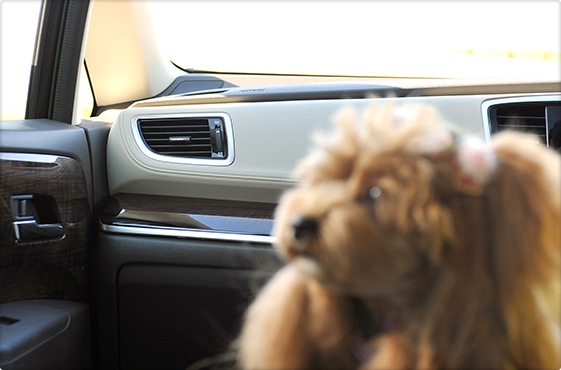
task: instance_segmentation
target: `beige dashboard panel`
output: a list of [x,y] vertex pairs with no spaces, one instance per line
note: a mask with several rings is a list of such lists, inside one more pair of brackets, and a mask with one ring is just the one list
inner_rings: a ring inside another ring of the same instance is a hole
[[[291,174],[298,160],[306,154],[310,147],[312,133],[330,131],[334,113],[346,106],[353,106],[360,111],[376,101],[388,102],[394,100],[396,104],[419,103],[431,104],[439,109],[444,118],[459,126],[464,130],[480,137],[485,138],[481,109],[482,103],[488,99],[499,98],[494,95],[459,95],[442,97],[416,97],[387,99],[312,100],[160,106],[148,107],[132,107],[122,112],[116,120],[109,134],[107,156],[109,186],[111,194],[122,192],[265,202],[276,202],[281,192],[295,183]],[[199,115],[222,114],[231,121],[232,127],[228,140],[233,141],[233,159],[230,165],[209,165],[177,163],[155,159],[147,156],[134,136],[134,126],[138,117],[170,115]]]

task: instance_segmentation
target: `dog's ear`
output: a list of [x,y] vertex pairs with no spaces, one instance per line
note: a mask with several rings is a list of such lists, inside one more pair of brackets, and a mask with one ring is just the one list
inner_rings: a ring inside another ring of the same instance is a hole
[[499,161],[492,186],[494,190],[489,200],[493,204],[492,215],[497,245],[497,259],[506,275],[517,276],[537,284],[547,281],[554,277],[558,280],[560,276],[561,239],[561,159],[558,154],[536,143],[536,139],[531,136],[510,132],[495,136],[491,145]]
[[[553,151],[537,143],[533,136],[510,132],[495,135],[488,147],[483,149],[496,158],[490,172],[476,182],[478,192],[456,181],[457,168],[442,160],[441,167],[448,171],[447,181],[437,182],[445,190],[437,192],[443,204],[447,206],[451,216],[454,232],[454,240],[438,255],[442,266],[457,284],[464,284],[462,294],[472,297],[472,313],[483,306],[497,314],[494,323],[480,323],[481,327],[496,325],[502,331],[507,342],[503,345],[509,349],[513,368],[558,368],[561,361],[559,338],[561,263],[561,157]],[[452,161],[458,158],[455,152]]]
[[[558,367],[560,362],[558,330],[553,324],[559,324],[560,306],[559,283],[561,279],[561,159],[557,153],[537,144],[533,137],[515,133],[505,133],[495,136],[491,145],[498,159],[498,165],[494,178],[486,191],[486,225],[491,241],[487,254],[494,279],[499,289],[505,324],[511,348],[519,348],[517,363],[532,366],[536,364],[555,363]],[[547,358],[556,353],[556,358]]]

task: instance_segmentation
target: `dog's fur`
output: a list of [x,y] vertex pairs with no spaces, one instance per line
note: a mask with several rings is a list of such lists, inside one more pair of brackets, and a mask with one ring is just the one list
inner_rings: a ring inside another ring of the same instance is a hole
[[[471,146],[429,106],[415,106],[406,110],[389,105],[374,106],[361,118],[351,109],[338,114],[336,134],[318,140],[318,148],[299,165],[297,174],[302,183],[284,195],[277,210],[274,233],[278,240],[278,249],[290,263],[274,276],[248,310],[239,343],[239,366],[245,369],[345,369],[557,369],[561,366],[559,337],[561,258],[561,161],[557,153],[536,143],[533,137],[515,133],[498,133],[489,144]],[[380,324],[376,335],[366,339],[360,337],[362,323],[353,308],[350,297],[359,298]],[[303,237],[295,238],[294,222],[300,216],[317,221],[317,228]]]

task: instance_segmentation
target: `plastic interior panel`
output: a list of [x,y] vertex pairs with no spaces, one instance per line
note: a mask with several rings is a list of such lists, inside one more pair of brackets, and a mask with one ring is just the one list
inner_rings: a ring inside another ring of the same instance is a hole
[[241,318],[256,289],[263,284],[265,276],[247,271],[224,269],[172,266],[126,265],[119,274],[119,293],[121,368],[132,369],[152,369],[156,368],[175,369],[183,369],[197,360],[219,353],[226,353],[240,328]]
[[[155,337],[136,338],[131,334],[139,331],[133,325],[139,325],[149,332],[161,334],[158,324],[166,328],[174,353],[170,361],[184,369],[186,362],[208,353],[208,348],[203,352],[198,351],[191,352],[190,347],[185,345],[185,328],[192,325],[192,320],[207,320],[204,310],[193,314],[187,319],[183,311],[195,309],[199,304],[217,305],[222,307],[209,307],[210,313],[217,309],[223,324],[233,329],[237,318],[226,312],[241,303],[245,304],[246,296],[239,296],[236,286],[231,286],[229,280],[246,282],[239,286],[253,288],[252,283],[266,278],[276,271],[283,263],[270,246],[231,242],[163,237],[110,234],[99,232],[94,267],[97,278],[94,283],[99,329],[100,368],[115,368],[122,364],[138,364],[134,357],[140,348],[145,348]],[[205,290],[209,283],[223,287],[210,288],[225,294],[221,299],[206,295]],[[153,352],[140,355],[152,364],[157,360],[158,354]],[[183,328],[182,334],[175,331],[175,326]],[[118,337],[124,337],[124,342],[119,346]],[[198,301],[201,295],[205,297],[206,301]],[[168,360],[160,358],[163,364]]]
[[105,122],[91,122],[83,122],[77,127],[81,127],[84,131],[90,148],[92,166],[93,210],[93,215],[97,214],[100,209],[105,203],[108,197],[108,187],[106,161],[106,152],[107,138],[112,124]]
[[0,366],[3,370],[20,369],[32,370],[37,369],[92,369],[90,342],[89,310],[87,305],[82,303],[54,300],[31,300],[9,303],[0,305]]
[[[377,99],[287,101],[237,104],[217,104],[183,105],[130,108],[121,113],[110,131],[108,142],[108,172],[110,193],[128,192],[135,193],[266,202],[277,202],[281,192],[295,183],[292,172],[298,160],[308,153],[311,143],[310,134],[317,131],[330,131],[332,127],[332,117],[342,107],[353,106],[360,111],[365,109]],[[140,115],[174,114],[214,114],[223,112],[231,116],[236,156],[231,166],[215,167],[162,162],[144,155],[135,141],[131,123]],[[466,131],[483,138],[484,132],[480,108],[482,101],[493,96],[451,96],[447,97],[415,97],[394,99],[386,98],[384,102],[432,104],[440,110],[445,118],[460,126]]]

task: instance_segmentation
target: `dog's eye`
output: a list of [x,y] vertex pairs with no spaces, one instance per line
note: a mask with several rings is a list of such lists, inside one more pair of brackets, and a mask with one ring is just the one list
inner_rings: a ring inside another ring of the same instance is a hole
[[369,200],[375,201],[380,198],[382,194],[382,190],[381,188],[377,186],[372,186],[368,191],[367,196]]

